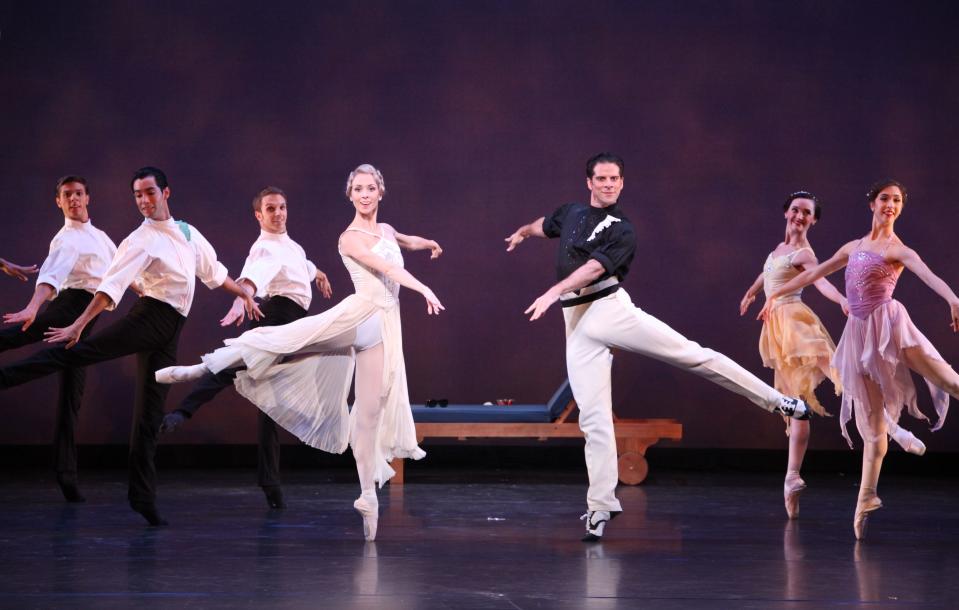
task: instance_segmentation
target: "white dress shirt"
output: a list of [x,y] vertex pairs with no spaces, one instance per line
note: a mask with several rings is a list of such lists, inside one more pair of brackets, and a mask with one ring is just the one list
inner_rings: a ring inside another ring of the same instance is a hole
[[[111,264],[97,290],[104,293],[111,298],[115,307],[128,287],[136,281],[143,294],[171,305],[183,316],[187,316],[191,308],[195,289],[195,277],[199,277],[204,284],[212,289],[220,286],[228,276],[227,269],[218,261],[214,249],[196,228],[186,223],[178,223],[172,219],[162,221],[147,219],[122,242]],[[188,239],[181,224],[189,235]]]
[[307,259],[303,248],[289,237],[287,233],[277,234],[261,230],[260,237],[254,242],[238,279],[246,279],[255,286],[257,297],[272,296],[282,296],[292,300],[304,309],[308,309],[312,299],[311,284],[316,275],[317,267]]
[[94,294],[117,250],[116,246],[106,233],[94,227],[91,222],[80,222],[65,218],[65,224],[54,237],[50,244],[49,253],[39,271],[36,284],[48,284],[56,294],[65,289],[82,289]]

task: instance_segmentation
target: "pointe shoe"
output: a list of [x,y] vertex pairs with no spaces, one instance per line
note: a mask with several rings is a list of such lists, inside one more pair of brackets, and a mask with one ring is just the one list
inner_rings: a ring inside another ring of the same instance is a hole
[[866,501],[860,501],[857,505],[854,517],[854,533],[857,540],[864,540],[866,535],[867,523],[870,513],[882,508],[882,501],[878,496],[874,496]]
[[804,401],[798,398],[794,398],[782,396],[779,404],[773,411],[790,418],[800,420],[808,420],[810,416],[810,410]]
[[797,477],[784,483],[784,500],[786,512],[789,519],[794,519],[798,518],[799,512],[799,498],[802,491],[806,488],[806,484],[802,479]]
[[184,382],[198,379],[210,370],[204,364],[199,364],[188,366],[172,366],[163,368],[156,371],[155,378],[158,383],[165,384],[170,384]]
[[926,447],[922,441],[916,437],[909,431],[901,427],[897,426],[895,432],[890,432],[890,437],[906,451],[913,454],[921,456],[925,453]]
[[363,520],[364,536],[366,541],[371,542],[375,540],[377,530],[378,516],[378,501],[374,495],[370,496],[364,493],[355,501],[353,506],[360,514]]

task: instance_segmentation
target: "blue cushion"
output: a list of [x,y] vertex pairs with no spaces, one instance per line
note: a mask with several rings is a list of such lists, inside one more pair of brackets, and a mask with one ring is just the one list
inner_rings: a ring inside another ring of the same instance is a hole
[[572,398],[572,393],[567,379],[557,390],[547,404],[523,404],[503,405],[450,404],[446,407],[428,407],[421,405],[412,405],[414,422],[434,423],[549,423],[555,420]]

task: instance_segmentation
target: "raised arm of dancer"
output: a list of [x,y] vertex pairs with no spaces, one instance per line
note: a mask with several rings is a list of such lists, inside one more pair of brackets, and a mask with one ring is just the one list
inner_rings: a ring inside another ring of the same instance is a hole
[[2,321],[7,324],[22,323],[21,330],[24,331],[30,327],[35,319],[41,305],[52,298],[55,294],[55,290],[51,285],[44,283],[39,283],[36,287],[33,295],[30,301],[25,308],[18,312],[5,314]]
[[775,299],[785,294],[790,294],[846,266],[850,254],[859,240],[855,240],[844,245],[828,260],[816,266],[806,269],[795,277],[778,288],[770,295],[761,311],[757,314],[757,319],[765,320],[774,303]]
[[748,288],[740,304],[740,314],[742,317],[756,298],[756,296],[763,286],[764,282],[764,274],[760,272],[753,284]]
[[23,281],[28,281],[28,275],[36,274],[39,268],[35,265],[27,266],[23,266],[12,263],[0,257],[0,270],[5,274]]
[[563,280],[553,286],[546,292],[535,300],[523,313],[531,315],[530,322],[540,318],[550,306],[558,300],[563,293],[573,291],[587,286],[601,276],[605,270],[602,264],[597,259],[589,259],[586,263],[579,267]]
[[393,232],[396,240],[401,248],[412,251],[424,250],[429,249],[431,253],[430,259],[436,259],[444,252],[438,242],[417,236],[413,236],[402,234],[389,227]]
[[69,349],[77,343],[86,325],[94,318],[107,308],[115,308],[115,304],[110,296],[103,292],[98,291],[81,315],[69,326],[61,328],[50,327],[45,333],[45,341],[49,343],[57,343],[66,342],[65,348]]
[[950,325],[954,332],[959,332],[959,298],[955,293],[943,280],[933,273],[915,251],[903,245],[896,244],[887,253],[887,257],[896,259],[901,262],[935,292],[946,301],[950,308],[951,321]]
[[391,280],[396,282],[405,287],[420,293],[426,299],[428,314],[436,314],[445,309],[432,290],[403,268],[389,262],[374,253],[370,249],[359,235],[348,231],[340,237],[340,251],[344,254],[372,269],[383,274]]
[[[846,299],[833,284],[822,277],[813,282],[818,291],[825,297],[839,305],[845,314],[848,315],[848,304]],[[802,249],[793,259],[793,264],[805,271],[818,265],[818,260],[810,249]]]
[[512,251],[518,245],[528,237],[533,237],[546,238],[543,228],[545,217],[541,217],[536,220],[528,224],[522,226],[509,236],[505,240],[507,244],[507,252]]

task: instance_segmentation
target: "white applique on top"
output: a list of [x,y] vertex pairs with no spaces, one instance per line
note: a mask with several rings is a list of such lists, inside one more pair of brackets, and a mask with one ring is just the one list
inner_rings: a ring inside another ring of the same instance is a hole
[[611,226],[615,222],[620,222],[621,219],[608,214],[605,219],[598,224],[594,229],[586,241],[589,242],[593,240],[597,235],[607,228]]

